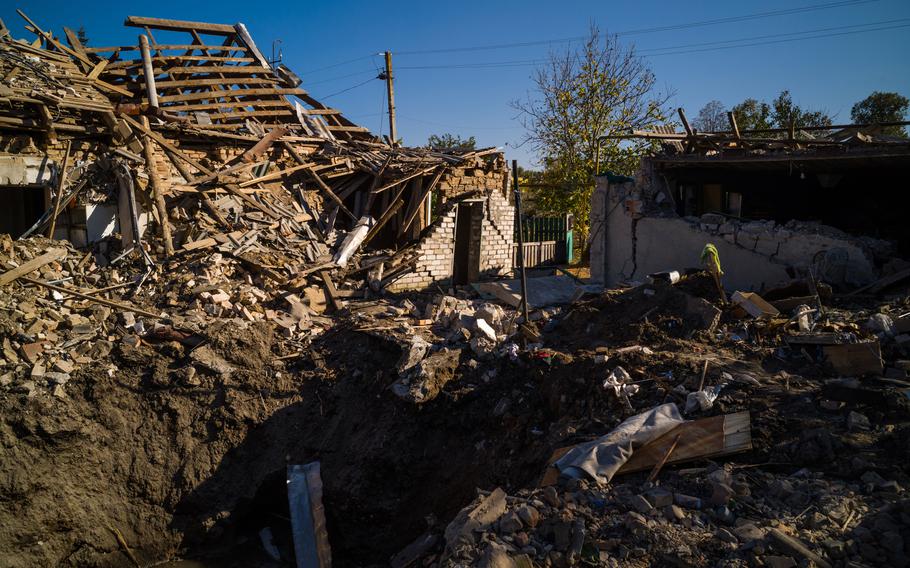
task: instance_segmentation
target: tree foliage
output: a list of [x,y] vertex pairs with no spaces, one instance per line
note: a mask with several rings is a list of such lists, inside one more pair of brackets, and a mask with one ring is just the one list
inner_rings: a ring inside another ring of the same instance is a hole
[[86,31],[84,26],[80,25],[77,31],[77,37],[80,43],[84,46],[89,46],[89,39]]
[[826,112],[819,110],[812,110],[804,109],[793,103],[789,90],[783,90],[773,102],[771,116],[776,127],[779,128],[788,128],[791,124],[797,128],[804,127],[817,127],[830,126],[833,122]]
[[428,147],[435,150],[451,150],[468,151],[476,149],[476,141],[474,136],[464,139],[457,135],[446,133],[439,135],[434,134],[428,137]]
[[[904,121],[910,106],[910,99],[894,92],[883,92],[875,91],[863,100],[856,103],[851,110],[851,117],[854,123],[861,124],[867,124]],[[907,138],[907,133],[904,127],[900,126],[883,127],[882,133],[888,135]]]
[[741,103],[733,107],[732,111],[736,120],[739,130],[755,130],[772,128],[771,115],[771,106],[767,103],[759,101],[754,98],[748,98]]
[[739,130],[758,130],[776,128],[790,128],[791,122],[797,129],[803,127],[831,126],[832,120],[825,111],[804,109],[793,102],[791,94],[788,90],[783,90],[770,104],[750,97],[732,108]]
[[714,132],[728,129],[728,120],[726,114],[726,109],[722,102],[716,100],[712,100],[705,105],[699,112],[692,124],[697,130],[704,132]]
[[594,25],[583,46],[550,55],[547,62],[537,69],[532,78],[535,89],[524,99],[511,102],[526,130],[524,141],[532,146],[544,168],[541,183],[535,192],[535,203],[539,211],[556,214],[574,213],[578,231],[586,236],[589,221],[590,199],[593,190],[595,172],[607,170],[627,175],[633,173],[644,149],[651,145],[646,141],[599,140],[602,136],[626,133],[631,129],[649,128],[666,120],[666,104],[672,93],[658,90],[653,72],[631,46],[621,44],[615,35],[602,34]]

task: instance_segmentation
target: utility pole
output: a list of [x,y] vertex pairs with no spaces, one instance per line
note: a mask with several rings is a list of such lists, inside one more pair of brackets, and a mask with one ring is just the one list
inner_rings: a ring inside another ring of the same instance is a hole
[[514,189],[515,207],[515,214],[518,220],[518,260],[520,276],[521,295],[522,299],[521,303],[522,313],[524,320],[524,326],[530,327],[527,282],[524,254],[523,225],[521,198],[521,191],[519,185],[518,165],[517,160],[512,160],[512,169]]
[[392,55],[390,51],[385,51],[385,76],[387,88],[391,146],[392,144],[393,148],[397,143],[397,133],[395,117],[394,90],[392,68]]

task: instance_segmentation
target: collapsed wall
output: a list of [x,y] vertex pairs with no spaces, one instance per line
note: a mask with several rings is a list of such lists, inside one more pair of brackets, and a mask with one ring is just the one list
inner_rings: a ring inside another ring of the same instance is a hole
[[515,212],[508,190],[508,171],[503,160],[498,166],[487,169],[463,168],[450,172],[440,183],[440,204],[438,217],[422,237],[417,249],[418,258],[414,270],[395,281],[387,288],[392,291],[428,288],[435,284],[450,283],[455,275],[458,235],[456,231],[460,216],[469,217],[469,227],[464,230],[466,263],[468,267],[467,279],[472,282],[483,276],[502,276],[511,272]]
[[807,272],[811,268],[815,277],[836,286],[853,287],[865,285],[875,280],[879,274],[877,263],[888,257],[894,248],[888,242],[867,237],[855,237],[835,228],[818,223],[794,220],[781,224],[768,220],[746,220],[715,213],[707,213],[698,217],[681,217],[676,213],[673,200],[646,158],[634,179],[611,176],[598,176],[592,200],[591,223],[591,272],[593,281],[611,287],[622,283],[640,281],[652,273],[700,266],[700,254],[705,244],[712,243],[717,247],[725,274],[724,282],[727,287],[743,290],[761,290],[775,286]]

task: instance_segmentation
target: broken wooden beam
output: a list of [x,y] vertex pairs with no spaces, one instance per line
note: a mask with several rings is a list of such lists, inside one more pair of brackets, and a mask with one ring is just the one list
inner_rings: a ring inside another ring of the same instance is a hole
[[48,264],[62,259],[66,257],[67,253],[66,249],[61,248],[54,249],[27,262],[0,275],[0,286],[8,284]]
[[31,284],[47,288],[64,294],[68,294],[89,301],[115,308],[131,312],[151,318],[159,319],[161,316],[152,312],[146,311],[127,304],[96,297],[88,294],[30,278],[24,276],[20,279]]

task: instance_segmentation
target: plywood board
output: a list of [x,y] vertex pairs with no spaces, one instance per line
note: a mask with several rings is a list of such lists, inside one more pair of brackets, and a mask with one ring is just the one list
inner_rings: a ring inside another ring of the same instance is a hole
[[861,376],[882,373],[883,369],[880,346],[878,340],[849,344],[830,345],[822,348],[827,362],[838,375],[845,376]]
[[[750,415],[748,411],[705,418],[684,423],[635,451],[629,461],[620,468],[617,474],[621,474],[649,470],[660,461],[678,435],[680,440],[666,463],[670,464],[722,456],[748,451],[752,448]],[[540,482],[540,486],[556,484],[559,473],[554,463],[575,446],[558,448],[550,457],[547,468]]]

